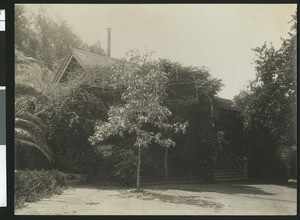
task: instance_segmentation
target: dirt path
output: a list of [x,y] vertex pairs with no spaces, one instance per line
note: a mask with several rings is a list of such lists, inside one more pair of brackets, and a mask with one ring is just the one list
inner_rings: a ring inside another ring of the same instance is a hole
[[241,184],[182,184],[180,185],[169,185],[145,187],[147,189],[142,193],[134,193],[130,188],[112,187],[72,187],[64,191],[63,195],[55,195],[50,198],[44,199],[35,203],[30,203],[27,207],[16,210],[15,215],[296,215],[296,198],[297,190],[291,187],[275,185]]

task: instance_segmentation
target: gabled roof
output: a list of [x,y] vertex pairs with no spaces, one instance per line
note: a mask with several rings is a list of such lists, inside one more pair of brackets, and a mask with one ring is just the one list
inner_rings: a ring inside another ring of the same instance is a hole
[[[68,66],[73,58],[77,61],[82,68],[85,69],[89,67],[104,66],[111,65],[118,62],[124,62],[123,60],[118,59],[89,52],[76,49],[72,49],[72,50],[64,62],[60,67],[57,72],[53,80],[53,83],[59,82],[64,74]],[[213,100],[214,107],[217,109],[231,110],[235,110],[232,106],[232,102],[231,100],[217,97],[214,97]],[[125,62],[127,63],[130,65],[129,62]]]
[[53,80],[53,83],[59,82],[63,75],[64,75],[65,71],[73,58],[78,62],[83,69],[85,69],[89,67],[104,66],[111,65],[122,60],[106,56],[104,56],[97,54],[80,50],[74,49],[73,48],[71,52],[68,56],[64,62],[60,67],[57,72]]

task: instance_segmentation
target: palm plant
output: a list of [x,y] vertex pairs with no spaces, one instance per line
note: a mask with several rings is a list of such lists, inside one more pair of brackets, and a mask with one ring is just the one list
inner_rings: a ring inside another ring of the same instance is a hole
[[[18,109],[15,113],[15,146],[26,146],[35,148],[41,152],[47,159],[50,163],[54,161],[54,156],[52,151],[47,145],[45,138],[45,127],[43,123],[40,118],[35,115],[23,110]],[[15,97],[16,99],[25,95],[39,98],[43,96],[32,87],[17,83],[15,86]]]

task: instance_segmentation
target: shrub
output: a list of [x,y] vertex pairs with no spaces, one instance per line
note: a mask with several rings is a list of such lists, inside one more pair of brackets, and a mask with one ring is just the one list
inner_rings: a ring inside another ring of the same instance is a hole
[[136,178],[137,160],[136,152],[132,149],[124,149],[116,148],[113,153],[112,158],[113,171],[111,172],[112,178],[127,185],[131,185],[131,186],[135,185]]
[[[112,157],[110,162],[112,167],[111,177],[115,180],[126,185],[132,186],[136,186],[137,165],[138,161],[137,160],[137,148],[132,147],[132,148],[121,146],[119,147],[115,146],[113,152]],[[164,176],[163,165],[163,153],[162,153],[164,149],[160,146],[150,146],[147,148],[143,148],[141,154],[142,159],[141,168],[141,175],[144,180],[150,179],[161,178]]]
[[23,206],[25,202],[33,202],[38,200],[42,198],[50,196],[54,194],[60,194],[64,188],[68,186],[67,175],[59,171],[55,170],[35,170],[31,171],[27,170],[25,171],[19,171],[15,172],[15,195],[14,199],[15,203],[15,208],[19,208]]
[[[106,109],[108,104],[103,101],[105,95],[101,96],[97,96],[90,92],[86,92],[85,89],[80,88],[66,98],[61,98],[58,100],[54,100],[54,103],[61,103],[59,107],[47,106],[51,109],[46,111],[45,110],[43,118],[48,126],[48,144],[51,148],[56,156],[55,167],[56,168],[64,172],[77,173],[87,173],[91,167],[96,166],[101,163],[101,159],[98,154],[95,153],[93,146],[89,143],[88,138],[93,134],[94,126],[96,119],[105,120]],[[60,97],[58,93],[56,95]]]

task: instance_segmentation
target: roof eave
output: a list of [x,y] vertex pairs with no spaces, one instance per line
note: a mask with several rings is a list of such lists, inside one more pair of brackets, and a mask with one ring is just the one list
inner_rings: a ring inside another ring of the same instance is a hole
[[62,76],[64,71],[63,71],[69,63],[72,57],[73,53],[72,51],[68,54],[70,55],[66,58],[64,62],[57,71],[52,81],[52,83],[56,83],[60,81],[58,80],[60,80]]

